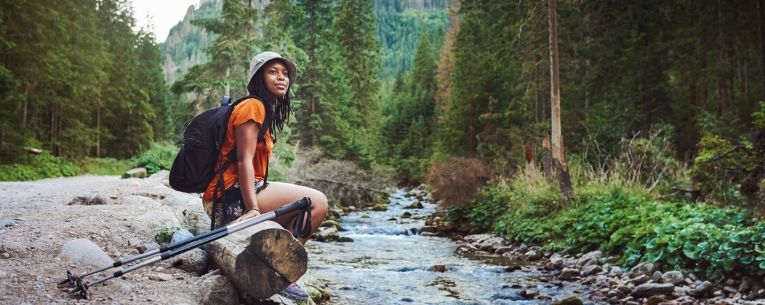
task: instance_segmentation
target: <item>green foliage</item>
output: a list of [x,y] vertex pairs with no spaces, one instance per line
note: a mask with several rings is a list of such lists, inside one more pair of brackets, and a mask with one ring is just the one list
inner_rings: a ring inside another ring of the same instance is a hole
[[0,181],[13,181],[36,180],[45,178],[74,176],[80,174],[80,169],[65,157],[57,157],[52,155],[48,152],[44,151],[43,153],[25,157],[18,163],[7,165],[0,165]]
[[691,176],[694,188],[699,191],[704,198],[710,201],[723,204],[740,205],[744,200],[739,191],[739,186],[746,174],[755,167],[755,159],[745,151],[751,148],[751,144],[743,143],[735,146],[725,139],[710,134],[703,137],[699,143],[699,152],[695,159],[691,172]]
[[177,146],[170,144],[158,143],[154,143],[150,148],[133,159],[134,167],[145,167],[149,175],[153,174],[161,170],[170,170],[173,162],[179,150]]
[[84,174],[99,175],[121,175],[131,168],[131,160],[120,160],[112,158],[85,158],[78,161],[78,165],[81,170],[80,172]]
[[163,227],[157,232],[155,234],[153,238],[158,244],[167,244],[171,242],[172,241],[172,237],[174,233],[180,230],[182,230],[182,228],[172,226],[174,227]]
[[678,203],[657,201],[616,188],[605,194],[602,188],[598,193],[580,197],[575,206],[552,212],[546,208],[554,204],[555,196],[530,198],[524,202],[525,190],[509,188],[501,183],[485,188],[480,202],[469,213],[471,219],[482,228],[488,227],[497,213],[505,209],[504,213],[494,225],[494,230],[517,242],[543,245],[545,249],[584,252],[598,249],[618,257],[618,262],[629,267],[641,262],[657,262],[670,268],[681,269],[718,280],[734,270],[754,275],[765,273],[765,262],[761,266],[754,262],[765,261],[765,224],[753,218],[741,209],[726,209],[699,203]]

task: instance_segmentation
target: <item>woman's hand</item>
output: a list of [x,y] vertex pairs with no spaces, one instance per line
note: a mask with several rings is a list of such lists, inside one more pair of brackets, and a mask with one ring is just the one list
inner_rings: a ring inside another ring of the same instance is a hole
[[232,224],[235,224],[257,216],[261,214],[258,209],[251,209],[249,210],[238,218],[233,221]]

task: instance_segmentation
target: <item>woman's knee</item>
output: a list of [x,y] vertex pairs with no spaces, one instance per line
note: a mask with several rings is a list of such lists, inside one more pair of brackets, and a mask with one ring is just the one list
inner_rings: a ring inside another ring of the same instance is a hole
[[316,212],[324,217],[328,212],[329,208],[327,196],[323,193],[319,191],[315,190],[311,196],[311,203]]

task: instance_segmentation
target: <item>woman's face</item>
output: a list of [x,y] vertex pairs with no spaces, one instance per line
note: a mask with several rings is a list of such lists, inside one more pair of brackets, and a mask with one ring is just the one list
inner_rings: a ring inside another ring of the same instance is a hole
[[265,85],[267,90],[275,97],[281,97],[286,94],[290,83],[289,76],[289,72],[286,66],[281,61],[275,60],[267,63],[263,68]]

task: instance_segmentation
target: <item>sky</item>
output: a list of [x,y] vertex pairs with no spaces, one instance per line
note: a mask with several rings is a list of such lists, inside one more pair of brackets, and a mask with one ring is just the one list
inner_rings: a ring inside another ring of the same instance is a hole
[[156,42],[162,42],[166,39],[170,29],[176,24],[182,20],[186,12],[187,8],[191,5],[198,7],[199,0],[132,0],[133,4],[134,12],[138,27],[147,27],[150,23],[156,38]]

